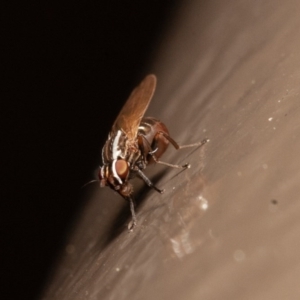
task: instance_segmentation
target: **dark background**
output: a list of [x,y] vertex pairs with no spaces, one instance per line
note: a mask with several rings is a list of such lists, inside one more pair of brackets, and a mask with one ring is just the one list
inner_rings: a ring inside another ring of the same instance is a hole
[[[214,0],[202,2],[186,1],[178,10],[166,9],[164,21],[155,37],[144,52],[145,57],[133,74],[124,82],[124,74],[120,80],[125,86],[123,90],[117,86],[118,80],[114,79],[114,89],[109,85],[109,96],[123,102],[130,91],[146,73],[155,72],[158,77],[158,87],[147,114],[157,117],[167,124],[173,138],[179,142],[191,142],[207,137],[211,142],[196,151],[168,149],[164,157],[169,162],[190,162],[192,167],[180,174],[159,166],[147,169],[157,176],[150,178],[166,191],[163,195],[142,187],[140,192],[135,189],[134,197],[140,205],[137,209],[138,226],[130,235],[126,229],[130,216],[127,203],[108,189],[99,189],[95,183],[81,192],[82,181],[90,180],[93,171],[99,163],[99,152],[108,130],[120,107],[109,98],[112,115],[106,130],[102,129],[104,137],[93,137],[94,152],[84,145],[82,159],[77,161],[71,156],[80,135],[75,131],[77,140],[51,139],[47,146],[35,148],[35,144],[26,150],[34,153],[52,151],[50,142],[64,146],[65,152],[59,152],[59,146],[53,148],[64,158],[62,170],[54,169],[50,154],[33,168],[34,174],[47,173],[37,183],[44,188],[37,199],[35,207],[43,206],[41,199],[49,197],[51,205],[68,198],[69,203],[80,203],[67,228],[59,227],[60,241],[66,240],[59,259],[47,266],[55,266],[42,293],[43,300],[116,299],[120,300],[187,299],[191,300],[208,299],[299,299],[300,255],[300,217],[299,187],[300,111],[300,42],[297,38],[300,26],[300,2],[296,0],[285,1],[284,5],[273,1],[233,0]],[[32,176],[30,183],[25,179],[29,164],[22,165],[21,156],[2,173],[13,180],[12,190],[24,191],[28,203],[36,185],[34,181],[39,175]],[[32,264],[47,252],[15,245],[8,262],[13,266],[8,270],[24,275],[30,269],[23,266]],[[88,136],[89,132],[99,132],[99,89],[103,93],[101,83],[97,82],[96,109],[92,107],[86,113],[89,121],[81,135]],[[23,276],[10,287],[10,295],[4,299],[25,299],[25,285],[39,288],[38,282]],[[28,223],[38,228],[39,224],[30,219],[18,224],[22,233],[28,233],[21,228]],[[50,218],[49,228],[61,211],[56,207]],[[65,137],[71,137],[74,128],[65,124]],[[32,207],[24,208],[20,206],[22,222]],[[14,236],[14,241],[30,239],[25,235]],[[16,158],[21,146],[17,140],[14,154]],[[84,161],[85,171],[78,169],[78,161]],[[74,117],[76,126],[84,109]],[[69,120],[70,111],[66,109],[63,118]],[[62,179],[61,185],[57,183],[58,170]],[[152,13],[151,24],[159,20]],[[89,124],[93,118],[97,123],[96,127]],[[91,111],[97,111],[97,116],[91,118]],[[6,128],[16,128],[6,121]],[[174,13],[170,27],[164,31]],[[87,164],[87,155],[91,156],[92,162]],[[51,114],[46,125],[53,123]],[[71,171],[67,161],[76,169]],[[0,269],[8,277],[7,269]],[[67,177],[71,180],[69,185],[65,183]],[[64,131],[57,130],[55,137]],[[22,255],[26,263],[20,263]],[[129,43],[136,40],[126,38]],[[43,279],[43,273],[36,273]],[[24,141],[29,138],[22,134]]]
[[147,69],[147,65],[153,56],[162,34],[178,7],[174,0],[158,1],[110,1],[71,3],[46,3],[31,5],[24,3],[1,8],[2,52],[1,70],[4,77],[1,83],[1,121],[2,159],[1,232],[2,283],[8,292],[7,299],[33,299],[39,295],[50,269],[63,245],[66,233],[75,215],[82,205],[84,191],[81,186],[93,178],[93,172],[100,162],[100,151],[113,121],[132,88],[151,70]]

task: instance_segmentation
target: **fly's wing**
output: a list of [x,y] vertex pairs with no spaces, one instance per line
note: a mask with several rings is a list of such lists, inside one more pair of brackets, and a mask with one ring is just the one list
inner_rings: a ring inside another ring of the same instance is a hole
[[120,130],[124,131],[127,135],[129,139],[135,139],[137,135],[139,125],[148,107],[155,90],[156,84],[156,76],[152,74],[145,77],[143,81],[133,90],[114,123],[112,129],[113,132]]

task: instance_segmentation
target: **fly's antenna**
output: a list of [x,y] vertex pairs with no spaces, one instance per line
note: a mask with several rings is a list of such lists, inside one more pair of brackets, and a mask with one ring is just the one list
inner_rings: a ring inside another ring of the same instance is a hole
[[95,182],[99,182],[99,180],[92,180],[88,182],[81,187],[82,189],[86,187],[88,185]]

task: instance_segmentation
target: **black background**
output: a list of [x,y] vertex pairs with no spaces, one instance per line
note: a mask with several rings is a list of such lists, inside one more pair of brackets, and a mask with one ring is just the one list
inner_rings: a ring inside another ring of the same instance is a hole
[[33,299],[39,295],[51,266],[63,244],[68,226],[83,203],[83,192],[80,187],[92,178],[93,172],[100,162],[100,151],[115,117],[132,89],[149,71],[147,65],[155,53],[164,30],[178,8],[173,0],[135,1],[110,1],[71,3],[46,3],[30,5],[25,2],[1,8],[2,71],[3,77],[1,84],[1,149],[2,188],[1,197],[1,249],[3,285],[8,293],[5,299]]

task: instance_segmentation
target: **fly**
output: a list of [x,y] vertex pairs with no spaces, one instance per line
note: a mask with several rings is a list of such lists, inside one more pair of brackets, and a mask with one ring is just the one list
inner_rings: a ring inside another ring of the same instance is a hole
[[151,117],[143,117],[146,111],[154,93],[156,86],[156,76],[152,74],[147,76],[132,92],[115,121],[110,132],[107,140],[102,150],[102,160],[103,164],[99,169],[98,175],[101,187],[108,186],[119,193],[125,200],[129,201],[132,219],[127,228],[131,230],[136,226],[137,222],[132,195],[133,189],[132,185],[129,181],[136,176],[140,177],[149,187],[155,189],[158,193],[163,193],[163,190],[157,188],[143,172],[148,165],[154,163],[159,163],[174,168],[185,169],[189,167],[189,164],[181,165],[176,165],[160,161],[160,157],[165,152],[170,142],[177,150],[179,149],[204,145],[209,139],[193,144],[180,146],[172,139],[166,126],[160,121]]

